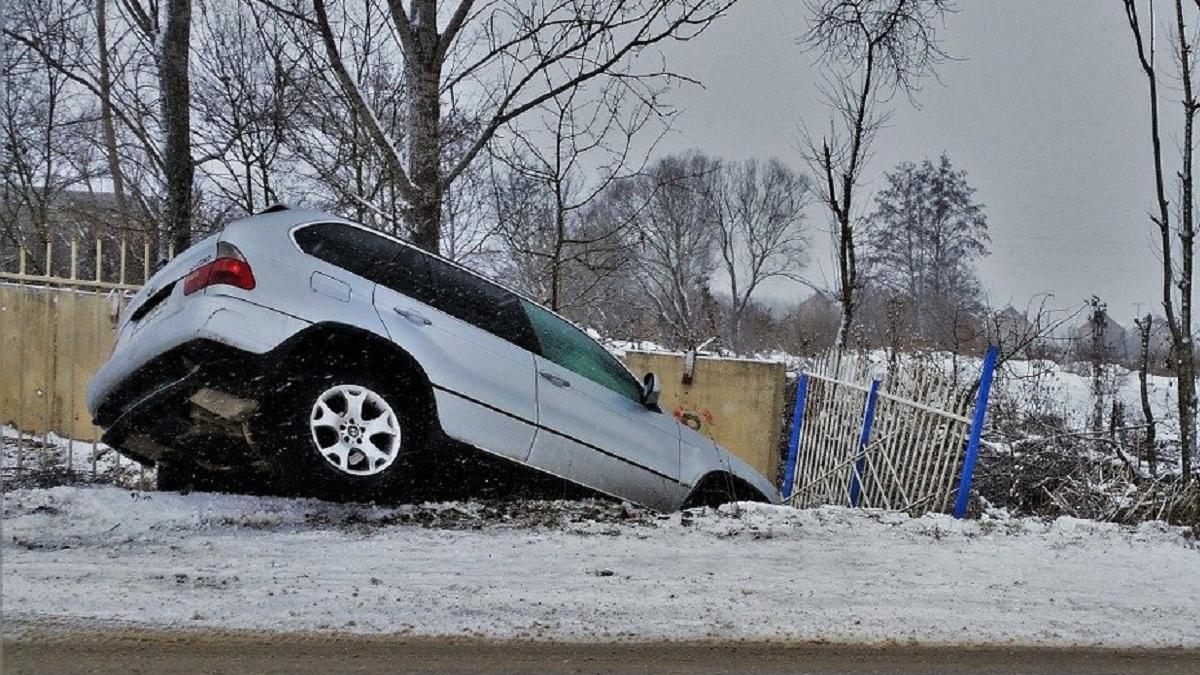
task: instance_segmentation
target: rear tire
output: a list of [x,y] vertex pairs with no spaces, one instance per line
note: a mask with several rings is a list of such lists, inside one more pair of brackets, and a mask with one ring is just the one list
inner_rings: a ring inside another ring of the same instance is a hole
[[413,460],[426,443],[428,423],[423,417],[415,378],[401,377],[387,383],[356,368],[334,368],[325,373],[301,375],[281,384],[260,407],[251,431],[252,439],[263,448],[274,468],[280,492],[330,499],[363,501],[392,500],[402,496],[412,476]]

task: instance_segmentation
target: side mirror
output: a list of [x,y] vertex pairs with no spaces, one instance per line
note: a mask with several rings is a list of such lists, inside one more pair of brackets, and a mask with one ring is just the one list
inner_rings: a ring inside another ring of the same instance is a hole
[[648,407],[657,407],[661,393],[661,383],[654,372],[650,372],[645,375],[643,379],[642,394],[643,403]]

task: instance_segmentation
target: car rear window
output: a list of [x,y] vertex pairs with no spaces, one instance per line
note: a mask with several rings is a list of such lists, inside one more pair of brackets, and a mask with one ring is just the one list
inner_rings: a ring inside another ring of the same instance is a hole
[[385,238],[362,229],[335,223],[321,223],[307,226],[295,232],[295,239],[302,251],[329,263],[375,282],[380,282],[380,267],[389,257],[397,245]]

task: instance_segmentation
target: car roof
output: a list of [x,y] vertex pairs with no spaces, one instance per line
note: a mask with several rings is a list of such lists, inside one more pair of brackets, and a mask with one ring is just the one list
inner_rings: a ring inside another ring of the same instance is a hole
[[[292,208],[281,205],[275,205],[260,213],[236,220],[227,225],[226,229],[253,228],[259,230],[265,227],[279,228],[286,232],[303,225],[322,223],[339,223],[363,229],[436,259],[440,262],[454,266],[488,283],[503,289],[551,314],[575,328],[593,341],[599,343],[585,328],[524,293],[460,263],[430,252],[403,240],[396,236],[370,226],[315,209]],[[618,358],[617,360],[636,381],[638,377]]]
[[338,222],[350,224],[356,224],[351,221],[329,213],[313,209],[300,209],[271,207],[271,209],[235,220],[225,225],[224,230],[252,229],[259,230],[265,228],[276,227],[288,229],[296,225],[310,223],[315,221],[328,222]]

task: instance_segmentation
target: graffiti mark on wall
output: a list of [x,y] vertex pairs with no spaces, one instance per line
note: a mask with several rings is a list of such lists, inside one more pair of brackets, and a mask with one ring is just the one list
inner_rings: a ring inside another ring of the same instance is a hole
[[709,427],[713,426],[714,422],[714,417],[709,409],[697,410],[686,408],[681,405],[676,407],[672,413],[675,419],[679,422],[699,432],[706,433],[710,433]]

